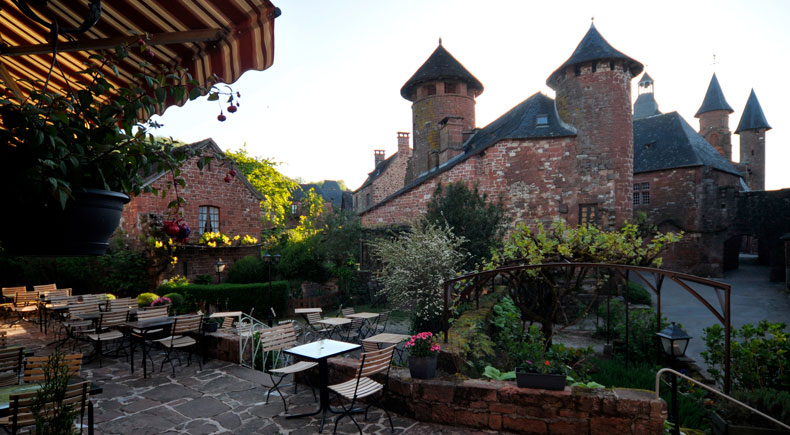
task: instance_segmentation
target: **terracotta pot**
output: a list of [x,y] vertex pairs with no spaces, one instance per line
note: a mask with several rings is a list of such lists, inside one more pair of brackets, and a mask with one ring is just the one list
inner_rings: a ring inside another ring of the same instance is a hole
[[421,379],[430,379],[435,377],[437,362],[437,354],[425,357],[419,357],[409,356],[408,360],[409,364],[409,370],[412,378]]
[[523,388],[533,388],[551,390],[564,390],[566,381],[566,376],[563,374],[554,374],[532,373],[524,371],[521,367],[516,367],[516,376],[517,386]]

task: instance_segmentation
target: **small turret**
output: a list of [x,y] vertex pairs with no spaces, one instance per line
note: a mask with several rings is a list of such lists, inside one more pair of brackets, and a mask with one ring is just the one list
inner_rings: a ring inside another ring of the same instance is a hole
[[700,129],[699,133],[721,154],[729,160],[732,160],[732,156],[731,133],[729,127],[729,114],[733,113],[733,110],[727,102],[724,96],[715,73],[714,73],[701,106],[695,115],[700,121]]
[[638,84],[638,90],[639,94],[634,106],[634,119],[639,119],[661,114],[654,97],[654,80],[645,72],[640,80]]
[[740,165],[746,182],[750,189],[758,191],[765,190],[765,132],[771,128],[765,117],[760,104],[753,89],[752,89],[735,133],[740,135]]

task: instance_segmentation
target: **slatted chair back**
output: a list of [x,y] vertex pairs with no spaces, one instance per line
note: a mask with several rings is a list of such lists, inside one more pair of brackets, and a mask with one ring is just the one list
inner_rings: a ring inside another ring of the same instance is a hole
[[54,297],[50,297],[49,300],[51,305],[56,306],[71,305],[78,304],[79,300],[79,296],[56,296]]
[[71,318],[79,317],[83,314],[95,313],[99,311],[98,306],[90,303],[87,304],[83,303],[78,303],[76,304],[70,304],[68,307],[68,313]]
[[65,289],[57,289],[59,290],[51,291],[44,291],[40,292],[40,296],[45,297],[50,300],[53,298],[63,297],[67,297],[70,296],[67,290]]
[[2,296],[13,300],[18,292],[26,292],[27,290],[26,286],[18,286],[16,287],[3,287],[2,290]]
[[125,298],[120,298],[108,300],[108,311],[128,310],[132,308],[136,308],[137,304],[136,299],[129,297]]
[[307,313],[306,317],[309,324],[312,325],[318,324],[319,321],[322,320],[320,313]]
[[260,343],[263,351],[268,352],[291,348],[297,345],[297,338],[293,323],[289,323],[267,328],[260,331]]
[[118,327],[127,321],[128,317],[128,310],[117,310],[115,311],[106,311],[101,313],[101,315],[98,326],[98,330],[104,330]]
[[[9,396],[9,411],[8,424],[11,434],[19,433],[20,428],[24,428],[30,426],[34,426],[36,422],[32,409],[38,393],[34,392]],[[62,401],[44,403],[45,409],[50,411],[56,408],[66,406],[74,406],[79,412],[80,427],[81,426],[85,415],[89,398],[89,381],[85,381],[68,385]]]
[[363,352],[371,352],[379,350],[378,344],[373,342],[365,341],[362,342]]
[[39,292],[35,291],[29,292],[20,292],[16,293],[14,304],[17,306],[23,306],[37,304],[38,302]]
[[105,305],[106,303],[106,295],[96,294],[89,294],[87,295],[81,295],[79,300],[81,304],[94,306],[98,310],[100,306]]
[[362,329],[365,327],[366,319],[360,318],[352,318],[351,323],[347,325],[347,334],[346,339],[349,341],[361,339],[363,337],[363,333]]
[[346,308],[342,308],[341,311],[343,317],[348,317],[348,315],[355,314],[355,309],[352,307],[348,307]]
[[[44,369],[48,361],[49,357],[43,356],[38,357],[28,357],[25,361],[24,367],[23,382],[26,383],[33,383],[42,382],[45,380]],[[80,372],[83,354],[69,354],[63,355],[65,366],[66,364],[68,374],[74,376],[78,376]]]
[[53,284],[36,285],[32,286],[34,291],[43,292],[57,291],[57,286],[53,282]]
[[168,317],[168,307],[164,306],[162,307],[157,307],[145,310],[141,310],[137,312],[137,320],[147,320]]
[[359,365],[356,371],[357,377],[369,377],[377,373],[384,372],[388,372],[391,365],[391,363],[395,346],[390,346],[379,350],[362,353],[359,361]]
[[19,376],[21,373],[24,360],[24,349],[21,347],[16,347],[14,348],[10,348],[0,349],[0,386],[15,385],[19,383]]
[[220,326],[220,329],[227,330],[231,330],[233,326],[234,321],[234,317],[224,317],[222,322]]
[[180,336],[189,333],[199,333],[201,329],[202,318],[202,314],[190,314],[179,316],[174,318],[171,336]]
[[0,330],[0,348],[3,348],[7,346],[7,331],[5,330]]
[[390,315],[390,311],[387,311],[380,313],[377,319],[375,329],[377,330],[381,329],[381,332],[385,332],[388,321],[388,319]]

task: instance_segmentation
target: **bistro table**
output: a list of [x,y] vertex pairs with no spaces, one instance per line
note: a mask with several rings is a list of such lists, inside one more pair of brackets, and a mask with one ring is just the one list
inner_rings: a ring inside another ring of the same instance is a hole
[[142,348],[142,361],[145,379],[147,376],[147,348],[145,342],[145,336],[150,332],[154,330],[159,329],[172,325],[174,318],[170,317],[162,317],[131,322],[127,322],[122,325],[130,336],[130,357],[131,373],[134,373],[134,336],[138,335]]
[[316,322],[319,323],[324,324],[330,327],[330,331],[327,338],[331,338],[331,337],[339,327],[350,324],[351,320],[347,318],[335,317],[331,318],[324,318]]
[[295,418],[315,415],[322,412],[321,424],[318,432],[322,432],[326,417],[327,411],[332,411],[330,405],[328,383],[328,358],[356,350],[362,347],[357,344],[349,343],[328,339],[324,339],[318,341],[298,346],[284,351],[285,353],[300,357],[310,361],[318,362],[319,368],[320,396],[320,406],[316,411],[308,413],[296,414],[287,414],[285,418]]
[[[376,344],[379,349],[381,349],[383,344],[385,348],[390,345],[394,345],[396,346],[400,343],[410,338],[409,335],[390,333],[381,333],[362,340],[364,342],[372,343]],[[398,352],[399,358],[399,362],[403,360],[402,354],[403,350],[396,347],[396,352]]]

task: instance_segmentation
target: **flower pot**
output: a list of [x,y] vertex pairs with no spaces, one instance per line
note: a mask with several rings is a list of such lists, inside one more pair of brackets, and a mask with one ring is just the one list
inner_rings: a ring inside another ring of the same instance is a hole
[[421,379],[429,379],[435,377],[437,362],[437,353],[431,356],[421,357],[409,356],[408,361],[410,374],[412,378]]
[[208,323],[203,323],[203,331],[207,333],[217,332],[219,324],[212,322]]
[[563,374],[553,374],[533,373],[524,371],[521,367],[516,367],[516,376],[517,386],[523,388],[534,388],[550,390],[564,390],[566,381],[566,376]]
[[[727,421],[717,413],[713,412],[711,415],[711,427],[713,435],[786,435],[790,434],[790,431],[779,429],[768,428],[734,424]],[[769,420],[765,420],[766,424],[770,424]]]
[[5,213],[0,228],[0,239],[4,248],[10,255],[88,256],[103,255],[109,245],[109,239],[119,224],[123,207],[130,199],[127,195],[111,191],[92,189],[74,192],[74,198],[68,201],[65,209],[45,207],[38,202],[34,204],[15,204],[14,209]]

